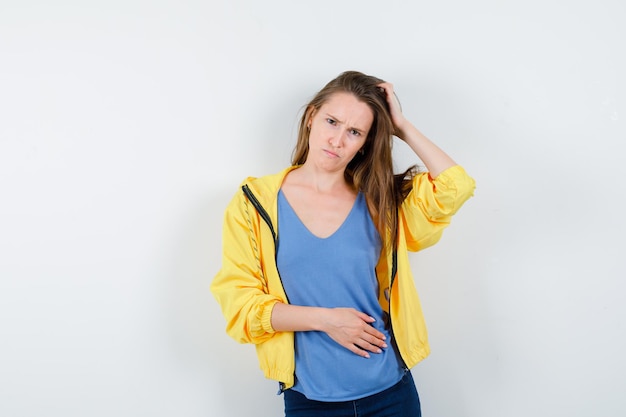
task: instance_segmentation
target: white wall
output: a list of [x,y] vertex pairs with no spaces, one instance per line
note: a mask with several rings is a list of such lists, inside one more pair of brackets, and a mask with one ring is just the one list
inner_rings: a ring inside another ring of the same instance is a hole
[[[223,320],[207,286],[219,266],[222,210],[244,176],[274,172],[289,163],[299,108],[327,81],[345,69],[357,69],[394,82],[407,115],[476,177],[479,188],[437,246],[411,258],[431,331],[432,356],[414,369],[426,416],[625,416],[626,352],[624,234],[624,153],[626,109],[625,4],[617,0],[443,1],[156,1],[0,1],[0,416],[280,416],[283,398],[275,396],[276,384],[261,377],[252,346],[240,346],[225,335]],[[396,149],[399,168],[414,161],[400,143]]]

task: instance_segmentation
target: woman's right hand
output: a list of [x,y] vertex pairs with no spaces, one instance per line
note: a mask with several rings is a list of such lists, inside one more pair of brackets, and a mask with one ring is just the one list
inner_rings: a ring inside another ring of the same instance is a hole
[[325,309],[321,330],[323,331],[336,342],[354,353],[365,358],[369,358],[369,352],[376,353],[381,353],[383,348],[387,348],[384,334],[374,328],[371,323],[376,322],[374,318],[364,313],[358,311],[352,308],[333,308],[331,309]]
[[369,358],[369,353],[381,353],[383,348],[387,348],[385,341],[385,335],[371,325],[376,319],[352,308],[331,308],[300,306],[278,302],[273,307],[271,318],[271,324],[274,331],[321,331],[327,334],[332,340],[354,353],[365,358]]

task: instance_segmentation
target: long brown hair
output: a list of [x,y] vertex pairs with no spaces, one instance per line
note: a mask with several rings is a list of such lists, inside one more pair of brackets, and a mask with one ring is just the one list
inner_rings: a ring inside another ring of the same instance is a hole
[[356,190],[363,192],[367,200],[369,209],[382,239],[387,245],[396,243],[398,222],[397,209],[411,189],[411,180],[417,171],[417,166],[412,166],[403,173],[394,175],[392,157],[392,137],[394,128],[384,90],[377,86],[385,81],[378,78],[354,71],[347,71],[332,80],[316,94],[306,107],[299,124],[298,140],[292,158],[292,165],[301,165],[306,161],[309,149],[309,131],[307,127],[312,114],[319,109],[334,94],[341,92],[351,93],[360,101],[368,105],[373,112],[374,118],[363,148],[348,164],[344,173],[346,181]]

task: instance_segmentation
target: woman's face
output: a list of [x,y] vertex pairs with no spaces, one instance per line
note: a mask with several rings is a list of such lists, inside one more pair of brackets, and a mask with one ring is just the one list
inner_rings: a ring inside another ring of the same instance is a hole
[[353,94],[343,92],[333,94],[318,110],[313,113],[309,120],[310,133],[309,138],[309,151],[305,164],[313,163],[319,168],[332,172],[343,171],[365,143],[374,118],[373,113],[368,105],[358,100]]

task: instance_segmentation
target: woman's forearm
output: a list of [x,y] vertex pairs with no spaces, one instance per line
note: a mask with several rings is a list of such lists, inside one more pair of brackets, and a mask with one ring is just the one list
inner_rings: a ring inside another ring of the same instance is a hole
[[326,308],[316,307],[299,306],[281,303],[280,302],[275,304],[272,311],[271,320],[272,327],[276,331],[317,331],[322,330],[324,319],[324,315],[327,314]]
[[442,172],[448,168],[457,165],[455,161],[441,149],[431,141],[409,122],[406,122],[398,134],[401,139],[412,149],[423,162],[430,173],[431,177],[435,178]]

